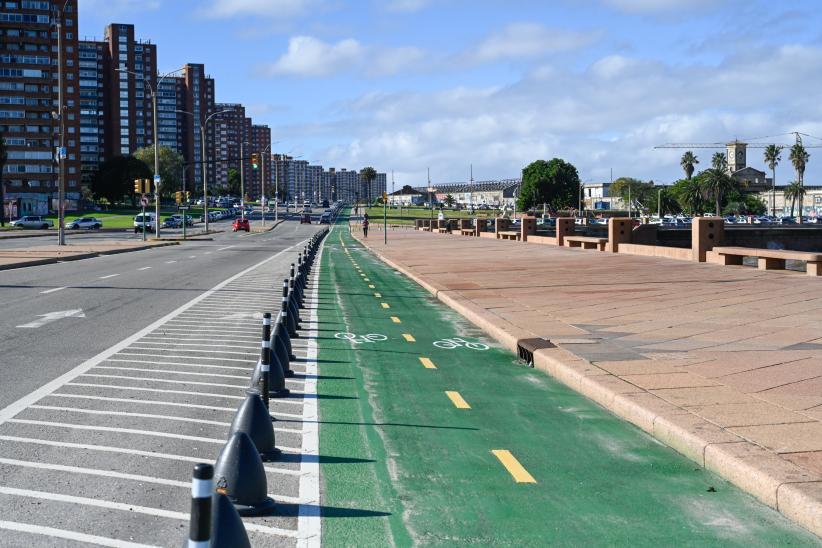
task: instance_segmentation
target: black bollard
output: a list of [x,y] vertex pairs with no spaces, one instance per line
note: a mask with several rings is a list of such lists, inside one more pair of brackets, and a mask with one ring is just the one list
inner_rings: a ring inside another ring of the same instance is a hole
[[271,346],[270,342],[271,334],[271,313],[265,312],[263,319],[263,328],[261,346],[260,371],[259,382],[260,392],[266,409],[269,409],[269,377],[271,365]]
[[213,484],[214,466],[204,463],[199,463],[194,466],[192,474],[192,483],[191,492],[192,496],[191,505],[189,535],[187,546],[191,548],[209,547],[211,538],[212,498],[214,491]]
[[251,548],[242,519],[227,496],[220,493],[214,493],[212,500],[212,515],[211,519],[212,527],[210,544],[206,544],[203,548]]
[[243,432],[249,436],[257,449],[263,461],[273,461],[280,457],[281,451],[275,447],[275,436],[270,415],[267,408],[263,403],[263,397],[257,389],[247,390],[247,397],[238,409],[229,431],[229,439],[236,432]]
[[235,432],[228,441],[219,454],[214,470],[217,492],[226,495],[241,516],[256,516],[272,514],[276,509],[273,500],[267,496],[267,480],[262,461],[256,447],[250,437],[242,432]]

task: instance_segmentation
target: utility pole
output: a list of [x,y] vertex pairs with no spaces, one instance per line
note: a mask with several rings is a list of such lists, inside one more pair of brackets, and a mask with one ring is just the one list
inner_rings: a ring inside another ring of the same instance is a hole
[[57,151],[58,169],[58,245],[62,246],[66,245],[65,236],[65,160],[66,156],[65,139],[65,132],[64,91],[63,78],[64,80],[63,35],[62,23],[64,12],[68,0],[66,2],[58,15],[57,23],[58,75],[58,104],[57,117],[59,124],[59,147]]

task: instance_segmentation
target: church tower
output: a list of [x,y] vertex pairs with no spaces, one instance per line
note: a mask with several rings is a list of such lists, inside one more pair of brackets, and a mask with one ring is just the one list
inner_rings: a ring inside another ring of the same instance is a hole
[[737,171],[746,167],[746,153],[747,143],[738,141],[734,141],[726,144],[726,150],[729,175]]

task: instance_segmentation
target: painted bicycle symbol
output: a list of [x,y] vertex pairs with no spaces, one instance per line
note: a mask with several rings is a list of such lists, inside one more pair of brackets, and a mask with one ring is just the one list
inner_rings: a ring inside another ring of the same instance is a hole
[[484,351],[489,349],[489,346],[482,343],[472,342],[467,341],[461,338],[450,338],[448,339],[438,340],[432,344],[438,348],[445,349],[454,349],[464,347],[468,349]]
[[336,333],[334,338],[348,340],[353,344],[372,343],[387,340],[387,336],[380,334],[375,334],[357,335],[353,333],[344,332],[340,333]]

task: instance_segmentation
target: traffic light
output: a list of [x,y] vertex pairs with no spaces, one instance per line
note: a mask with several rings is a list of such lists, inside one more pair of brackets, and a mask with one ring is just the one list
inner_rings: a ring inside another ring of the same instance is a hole
[[183,192],[181,191],[176,191],[175,194],[175,200],[178,205],[182,203],[183,197]]
[[134,190],[135,194],[142,194],[142,180],[140,179],[135,179],[134,182]]
[[190,191],[185,191],[185,199],[186,203],[190,202]]
[[254,169],[258,169],[258,154],[256,153],[252,153],[251,158],[251,162],[253,170]]

